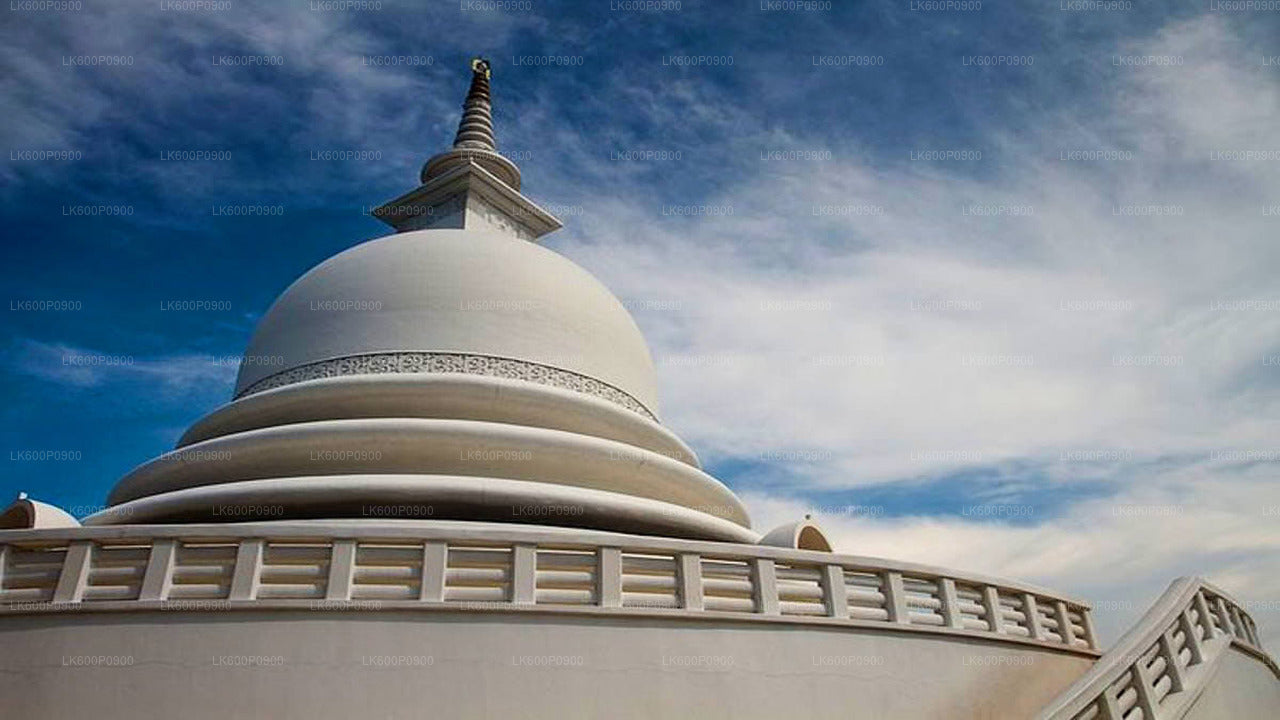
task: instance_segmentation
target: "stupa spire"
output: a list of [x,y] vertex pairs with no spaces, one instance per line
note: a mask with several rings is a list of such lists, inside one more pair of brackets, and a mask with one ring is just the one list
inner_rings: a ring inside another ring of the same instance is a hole
[[521,173],[515,163],[498,153],[492,118],[491,65],[487,60],[477,57],[471,60],[471,83],[462,107],[463,111],[453,145],[449,150],[430,157],[421,171],[419,187],[375,209],[372,214],[402,232],[434,228],[464,228],[487,226],[531,241],[561,227],[560,221],[521,194]]
[[488,60],[478,57],[471,61],[472,74],[471,84],[463,106],[463,113],[453,146],[455,148],[474,148],[497,152],[496,140],[493,128],[490,89],[491,68]]

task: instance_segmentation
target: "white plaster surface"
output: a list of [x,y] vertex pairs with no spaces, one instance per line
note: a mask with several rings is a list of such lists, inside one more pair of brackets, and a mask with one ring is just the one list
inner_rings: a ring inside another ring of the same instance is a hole
[[[0,691],[9,717],[30,719],[180,717],[185,720],[271,718],[373,718],[389,720],[431,717],[484,718],[788,718],[1008,720],[1026,718],[1089,667],[1090,659],[1063,653],[962,639],[920,637],[881,632],[651,620],[394,613],[245,612],[216,614],[169,612],[0,618]],[[130,658],[128,666],[83,665],[94,658]]]
[[1216,720],[1230,718],[1280,718],[1280,679],[1266,664],[1244,650],[1232,647],[1215,670],[1215,675],[1203,692],[1191,706],[1184,717],[1188,720]]
[[[365,353],[404,351],[473,353],[529,361],[576,372],[616,386],[656,412],[656,384],[648,347],[625,307],[592,275],[567,259],[538,245],[496,231],[441,229],[401,233],[361,244],[322,263],[291,285],[263,317],[245,354],[260,361],[244,365],[237,382],[237,393],[272,374],[307,363]],[[354,304],[351,310],[334,310],[343,303]]]

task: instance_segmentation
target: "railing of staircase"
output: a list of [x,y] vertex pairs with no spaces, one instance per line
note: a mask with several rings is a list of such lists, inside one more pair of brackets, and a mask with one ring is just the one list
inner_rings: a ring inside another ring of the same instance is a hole
[[1135,716],[1148,720],[1180,718],[1212,675],[1212,669],[1230,646],[1235,646],[1260,659],[1280,678],[1280,669],[1261,648],[1254,619],[1224,591],[1199,578],[1182,578],[1175,580],[1137,624],[1083,676],[1042,712],[1038,720],[1124,720]]

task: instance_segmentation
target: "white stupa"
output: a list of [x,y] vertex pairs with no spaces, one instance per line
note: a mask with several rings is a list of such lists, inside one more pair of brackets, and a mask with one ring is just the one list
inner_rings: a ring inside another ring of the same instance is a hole
[[1103,653],[1086,602],[1045,588],[966,572],[833,552],[821,530],[805,519],[760,535],[733,491],[701,469],[695,453],[659,421],[657,387],[647,344],[624,306],[588,272],[536,242],[561,223],[522,194],[519,168],[498,152],[490,111],[489,64],[476,59],[455,145],[425,163],[420,186],[374,211],[397,232],[350,248],[291,284],[262,318],[245,354],[232,401],[192,424],[174,450],[136,468],[115,484],[107,509],[82,521],[24,496],[0,516],[0,717],[42,718],[790,717],[851,718],[1257,718],[1280,715],[1280,670],[1259,645],[1255,622],[1227,593],[1198,578],[1179,579],[1123,639]]

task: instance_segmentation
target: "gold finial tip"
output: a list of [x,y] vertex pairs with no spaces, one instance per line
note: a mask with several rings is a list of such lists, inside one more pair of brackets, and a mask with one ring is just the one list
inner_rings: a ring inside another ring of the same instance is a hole
[[473,73],[482,74],[486,77],[486,79],[491,77],[491,67],[489,61],[481,57],[476,56],[471,62],[471,66]]

